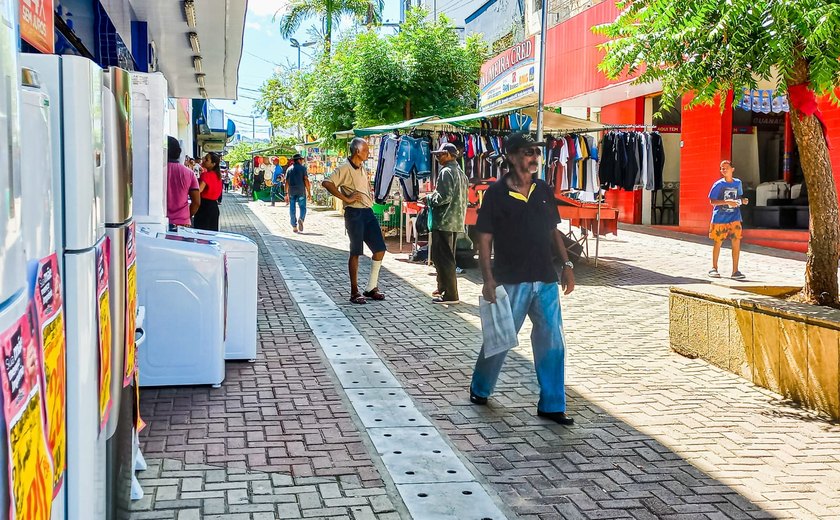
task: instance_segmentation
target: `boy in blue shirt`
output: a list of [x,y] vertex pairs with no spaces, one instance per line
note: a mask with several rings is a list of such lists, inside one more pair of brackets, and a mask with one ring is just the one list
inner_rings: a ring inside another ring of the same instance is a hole
[[731,277],[735,280],[742,280],[746,277],[739,271],[738,266],[740,251],[740,243],[742,236],[742,220],[740,206],[749,203],[748,199],[743,197],[743,189],[741,181],[733,176],[735,170],[730,160],[723,160],[720,165],[720,173],[723,178],[714,183],[709,194],[710,202],[713,208],[709,237],[714,240],[713,257],[713,267],[708,273],[711,278],[721,278],[718,269],[718,261],[723,241],[731,238],[733,264]]

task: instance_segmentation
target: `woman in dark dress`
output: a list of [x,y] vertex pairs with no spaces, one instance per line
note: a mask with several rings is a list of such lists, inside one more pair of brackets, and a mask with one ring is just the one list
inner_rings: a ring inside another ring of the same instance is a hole
[[220,169],[221,158],[217,153],[209,152],[203,159],[201,164],[204,169],[199,178],[199,188],[201,196],[201,204],[194,217],[194,228],[214,231],[219,231],[219,205],[218,200],[221,196],[223,188],[222,177]]

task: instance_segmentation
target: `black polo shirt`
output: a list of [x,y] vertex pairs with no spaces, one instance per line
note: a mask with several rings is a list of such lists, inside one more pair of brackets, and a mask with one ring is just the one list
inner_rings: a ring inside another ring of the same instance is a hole
[[554,233],[560,220],[554,195],[550,187],[542,180],[535,181],[527,198],[510,189],[503,178],[492,185],[486,190],[478,215],[476,228],[479,232],[493,234],[495,258],[493,273],[498,284],[511,284],[531,282],[557,283],[558,277],[552,262],[554,254]]

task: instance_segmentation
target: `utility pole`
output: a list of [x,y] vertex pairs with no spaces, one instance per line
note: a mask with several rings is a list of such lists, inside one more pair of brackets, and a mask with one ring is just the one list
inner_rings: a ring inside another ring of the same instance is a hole
[[251,117],[252,121],[252,140],[255,141],[256,141],[255,136],[255,116],[252,115]]
[[438,19],[437,10],[437,0],[433,0],[433,14],[434,20],[436,23]]
[[[538,92],[538,101],[536,118],[537,134],[537,142],[543,142],[544,112],[544,96],[546,71],[545,71],[548,9],[548,0],[541,0],[542,7],[541,18],[540,45],[540,54],[538,74],[539,87]],[[545,174],[544,170],[541,166],[540,171],[540,177],[544,178]]]

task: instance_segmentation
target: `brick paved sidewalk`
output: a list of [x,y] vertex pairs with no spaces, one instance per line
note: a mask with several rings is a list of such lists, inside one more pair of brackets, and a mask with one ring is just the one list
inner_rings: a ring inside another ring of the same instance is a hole
[[[568,345],[568,393],[577,424],[570,430],[535,417],[537,390],[527,331],[521,336],[522,345],[510,355],[489,407],[471,406],[467,399],[468,383],[480,341],[476,306],[480,289],[478,273],[472,270],[460,280],[463,304],[449,309],[432,305],[428,296],[435,284],[430,268],[406,262],[406,255],[386,255],[381,284],[390,297],[386,303],[354,306],[347,303],[346,260],[347,243],[341,218],[335,212],[310,211],[305,236],[290,233],[286,206],[249,205],[273,232],[282,236],[349,319],[358,328],[434,424],[454,443],[508,506],[521,518],[840,518],[840,427],[702,361],[685,359],[668,349],[668,289],[671,285],[704,281],[711,248],[705,244],[626,231],[601,243],[602,265],[578,270],[578,290],[563,301]],[[742,254],[742,270],[755,280],[800,279],[804,266],[797,255],[767,256],[760,248]],[[369,262],[363,261],[361,280],[366,280]],[[729,259],[725,250],[720,267],[726,270]]]
[[386,487],[341,394],[339,394],[312,334],[297,311],[263,243],[270,237],[258,237],[239,198],[226,195],[222,206],[222,230],[244,234],[259,243],[259,290],[258,315],[259,353],[256,363],[227,362],[225,380],[221,388],[187,387],[142,390],[141,413],[149,427],[141,434],[141,445],[150,468],[138,476],[147,496],[133,504],[132,519],[191,519],[258,520],[302,518],[365,519],[392,520],[400,518],[397,507],[403,508],[391,487]]

